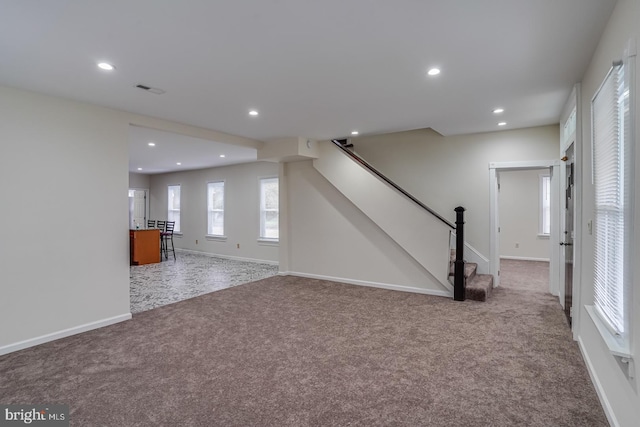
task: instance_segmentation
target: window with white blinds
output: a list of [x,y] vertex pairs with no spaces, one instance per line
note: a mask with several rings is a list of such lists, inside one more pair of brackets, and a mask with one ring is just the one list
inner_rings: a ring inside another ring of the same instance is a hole
[[550,236],[551,205],[550,200],[551,200],[551,196],[550,175],[540,175],[540,180],[539,184],[540,192],[540,201],[539,224],[539,229],[538,234],[544,236]]
[[629,252],[629,242],[630,206],[629,202],[631,178],[630,135],[629,88],[625,78],[625,65],[617,64],[610,71],[592,101],[592,140],[593,178],[595,198],[594,229],[595,250],[594,269],[594,305],[597,312],[616,336],[624,339],[628,322],[627,303]]
[[224,181],[220,181],[218,182],[211,182],[207,184],[207,207],[208,217],[207,234],[213,236],[224,236]]
[[279,182],[278,178],[265,178],[260,180],[260,238],[276,240],[279,238]]
[[180,219],[181,215],[180,198],[181,189],[180,185],[168,185],[168,203],[167,220],[175,222],[174,228],[174,232],[180,233],[181,229],[181,223]]

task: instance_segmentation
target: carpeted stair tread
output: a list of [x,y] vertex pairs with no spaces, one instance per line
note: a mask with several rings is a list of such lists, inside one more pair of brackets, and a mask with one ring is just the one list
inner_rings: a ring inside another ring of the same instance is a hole
[[[476,273],[477,269],[477,263],[473,263],[467,262],[465,264],[465,268],[464,275],[467,280],[467,282],[471,280],[472,280]],[[449,274],[450,276],[454,276],[454,264],[453,261],[450,265],[450,270]]]
[[465,270],[464,275],[467,282],[468,283],[473,280],[473,279],[476,275],[478,265],[475,263],[466,262],[465,265]]
[[466,286],[466,299],[478,301],[486,301],[490,294],[493,288],[493,276],[486,274],[475,274],[472,280],[467,281]]

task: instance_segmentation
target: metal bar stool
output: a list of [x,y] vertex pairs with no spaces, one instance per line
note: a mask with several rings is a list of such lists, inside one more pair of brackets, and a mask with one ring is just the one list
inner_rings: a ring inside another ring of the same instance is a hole
[[168,259],[168,244],[171,243],[174,260],[176,259],[173,238],[175,223],[175,221],[167,221],[165,225],[165,231],[161,233],[161,238],[162,242],[161,246],[164,250],[165,257]]
[[160,231],[160,258],[162,261],[162,256],[164,252],[164,239],[162,234],[165,230],[166,221],[162,220],[157,220],[156,225],[156,229],[157,227]]

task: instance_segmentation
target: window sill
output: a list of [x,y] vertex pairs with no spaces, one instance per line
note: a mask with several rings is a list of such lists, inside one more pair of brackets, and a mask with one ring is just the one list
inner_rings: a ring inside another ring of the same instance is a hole
[[257,240],[259,245],[268,246],[279,246],[279,239],[260,238]]
[[537,237],[540,238],[545,239],[549,239],[550,237],[550,235],[548,234],[537,234]]
[[596,311],[595,307],[587,305],[585,308],[595,325],[610,351],[615,356],[628,359],[632,358],[628,345],[622,344],[620,341],[605,324]]
[[226,242],[227,240],[227,236],[211,235],[207,235],[206,234],[205,239],[209,241],[213,241]]
[[174,234],[173,232],[174,237],[182,238],[183,237],[183,233],[181,232],[175,232],[174,230]]

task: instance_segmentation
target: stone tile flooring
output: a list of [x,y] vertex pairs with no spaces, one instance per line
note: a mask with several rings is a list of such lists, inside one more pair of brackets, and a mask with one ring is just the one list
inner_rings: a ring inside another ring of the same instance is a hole
[[187,252],[177,251],[175,262],[172,257],[159,263],[130,267],[130,295],[131,313],[137,313],[198,296],[211,292],[251,282],[264,278],[276,275],[278,271],[277,265],[232,260]]

